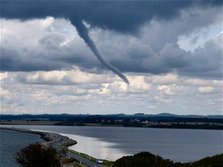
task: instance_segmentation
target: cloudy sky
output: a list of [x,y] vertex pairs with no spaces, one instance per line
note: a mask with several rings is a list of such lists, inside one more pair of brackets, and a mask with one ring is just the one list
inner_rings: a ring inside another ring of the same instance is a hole
[[[36,114],[42,113],[101,114],[112,114],[119,113],[132,114],[140,112],[151,114],[167,112],[177,114],[200,114],[204,115],[217,114],[222,115],[222,63],[223,31],[222,14],[223,6],[221,0],[201,0],[133,1],[112,1],[106,0],[102,1],[90,0],[81,1],[73,0],[0,0],[1,4],[1,33],[0,58],[1,104],[0,113],[5,114],[19,114],[23,113]],[[123,81],[123,77],[128,78],[129,84]]]

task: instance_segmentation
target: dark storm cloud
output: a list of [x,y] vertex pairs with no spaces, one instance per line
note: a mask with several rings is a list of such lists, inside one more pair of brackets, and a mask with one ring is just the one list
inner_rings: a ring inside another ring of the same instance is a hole
[[[35,17],[53,16],[56,17],[61,16],[66,17],[71,20],[72,23],[76,28],[80,36],[85,42],[89,47],[100,62],[108,69],[112,71],[116,74],[127,83],[129,83],[128,79],[116,68],[104,60],[93,41],[88,34],[88,30],[82,22],[84,20],[89,21],[90,24],[98,26],[104,26],[108,28],[127,31],[135,28],[137,25],[148,17],[147,19],[153,16],[155,11],[160,10],[166,16],[172,15],[172,12],[169,12],[164,5],[166,4],[159,2],[150,2],[148,6],[148,4],[141,3],[131,2],[127,4],[123,2],[116,3],[108,2],[89,1],[84,2],[62,1],[23,1],[19,0],[15,1],[3,1],[3,7],[2,16],[4,17],[25,19]],[[149,6],[154,6],[151,8],[145,10],[145,7],[151,7]],[[184,6],[186,4],[184,3],[176,3]],[[157,13],[158,18],[160,13]],[[172,7],[176,6],[171,4]],[[169,10],[174,12],[174,10]],[[158,7],[156,10],[156,6]]]
[[63,67],[61,63],[55,62],[49,61],[51,60],[42,59],[38,59],[38,58],[34,60],[31,58],[20,58],[22,57],[18,56],[17,57],[18,53],[12,50],[7,49],[3,48],[0,48],[1,52],[0,61],[0,70],[3,71],[37,71],[39,70],[44,71],[55,70]]
[[[192,6],[206,7],[223,5],[221,0],[205,1],[182,0],[160,1],[109,1],[88,1],[54,0],[1,0],[1,18],[27,20],[35,18],[45,18],[48,16],[52,16],[56,18],[66,18],[78,29],[78,23],[84,20],[92,26],[115,31],[125,34],[130,33],[135,35],[142,26],[150,21],[151,19],[169,21],[173,20],[179,16],[182,9],[188,9]],[[141,72],[158,74],[176,71],[185,75],[210,76],[221,76],[221,69],[217,63],[221,53],[221,47],[215,54],[217,58],[210,61],[210,55],[214,54],[210,51],[208,52],[204,49],[191,55],[177,46],[177,37],[182,34],[180,31],[189,33],[198,27],[206,26],[213,18],[197,17],[199,20],[188,21],[189,25],[182,22],[182,26],[176,32],[174,27],[169,28],[166,32],[164,26],[159,33],[151,33],[147,35],[149,39],[146,44],[151,47],[154,52],[140,50],[142,43],[131,46],[133,48],[120,48],[131,51],[120,55],[116,48],[109,46],[98,49],[102,54],[102,50],[115,50],[111,55],[103,55],[112,65],[125,72]],[[88,53],[73,53],[74,50],[68,54],[62,54],[58,56],[55,54],[50,55],[48,52],[31,57],[27,56],[19,56],[20,53],[11,51],[10,49],[6,50],[3,47],[1,54],[1,71],[16,71],[55,70],[68,68],[72,68],[72,65],[77,65],[82,68],[89,69],[96,67],[102,68],[103,67],[90,57]],[[39,42],[39,44],[49,50],[57,50],[58,44],[64,38],[53,34],[42,38]],[[168,43],[173,43],[173,46],[164,46]],[[197,18],[191,14],[191,18]],[[197,64],[200,62],[205,62],[200,65]],[[88,45],[85,38],[82,37]],[[183,21],[179,19],[179,22]]]
[[16,18],[23,19],[40,18],[48,16],[59,17],[64,17],[72,21],[72,23],[79,22],[80,20],[84,20],[88,22],[93,26],[96,26],[104,28],[111,29],[122,32],[134,32],[140,25],[154,17],[157,17],[161,19],[167,19],[173,17],[177,15],[180,9],[185,8],[189,6],[194,4],[211,5],[218,5],[223,2],[220,0],[207,1],[203,0],[198,1],[188,0],[183,0],[159,1],[97,1],[93,0],[85,1],[55,0],[45,0],[47,1],[39,0],[1,0],[1,17],[6,18]]

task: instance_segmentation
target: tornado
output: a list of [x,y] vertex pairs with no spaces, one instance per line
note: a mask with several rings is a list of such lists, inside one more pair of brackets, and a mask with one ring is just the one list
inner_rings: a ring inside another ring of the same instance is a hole
[[121,73],[118,69],[107,62],[106,62],[99,52],[93,40],[90,38],[88,29],[87,28],[80,19],[78,22],[77,20],[74,20],[76,21],[71,23],[75,26],[77,31],[79,35],[84,41],[88,46],[90,49],[94,54],[100,63],[104,65],[106,68],[110,70],[116,74],[127,84],[129,84],[129,82],[126,76]]

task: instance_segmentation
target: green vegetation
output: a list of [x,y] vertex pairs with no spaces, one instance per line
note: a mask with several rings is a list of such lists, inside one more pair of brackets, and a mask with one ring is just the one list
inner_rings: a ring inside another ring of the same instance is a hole
[[93,162],[96,162],[97,159],[86,154],[79,152],[78,152],[74,150],[70,150],[71,153],[72,151],[72,153],[80,155],[80,156],[89,160]]
[[150,153],[146,152],[142,152],[132,156],[126,156],[117,160],[114,164],[113,167],[147,167],[167,167],[171,166],[172,167],[174,163],[173,162],[169,160],[165,160],[158,156],[156,156]]
[[222,167],[223,165],[223,154],[217,155],[212,157],[208,157],[198,161],[190,163],[178,163],[180,162],[175,163],[172,161],[167,159],[163,159],[162,157],[154,155],[150,153],[146,152],[142,152],[131,156],[126,156],[121,158],[114,162],[114,163],[113,167]]
[[103,166],[106,167],[112,167],[114,163],[114,162],[106,160],[103,160]]
[[57,149],[58,152],[62,154],[66,154],[68,152],[68,148],[67,147],[63,145],[59,145]]
[[78,162],[76,159],[72,158],[68,158],[64,157],[63,159],[62,157],[62,164],[67,164],[71,163]]
[[18,153],[17,154],[16,159],[18,163],[24,167],[61,167],[60,158],[57,153],[56,150],[51,147],[44,147],[43,145],[39,144],[32,144],[27,147],[23,149]]
[[[97,159],[86,154],[79,152],[78,152],[74,150],[70,150],[71,153],[72,151],[72,153],[80,155],[80,156],[89,160],[95,163],[96,163]],[[112,167],[113,163],[112,161],[104,160],[103,161],[103,166],[106,167]]]
[[219,154],[221,155],[216,155],[212,157],[208,157],[192,163],[191,164],[190,163],[191,167],[222,167],[223,165],[223,154]]

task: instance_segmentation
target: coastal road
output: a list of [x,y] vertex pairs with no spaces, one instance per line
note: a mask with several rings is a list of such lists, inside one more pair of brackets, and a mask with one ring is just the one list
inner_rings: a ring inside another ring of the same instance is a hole
[[[67,143],[71,143],[70,139],[67,137],[62,136],[57,134],[52,133],[48,133],[48,134],[50,137],[51,141],[46,143],[48,146],[52,146],[54,148],[58,150],[59,149],[61,145],[66,145]],[[103,167],[103,165],[102,164],[98,164],[94,162],[93,162],[86,158],[81,156],[77,153],[76,153],[69,151],[68,151],[66,155],[69,158],[73,158],[77,160],[82,164],[84,164],[88,167]]]
[[79,161],[80,163],[85,164],[87,165],[85,166],[92,167],[103,167],[103,165],[102,164],[98,164],[89,160],[89,159],[83,157],[70,151],[68,151],[67,155],[69,158],[73,158]]

